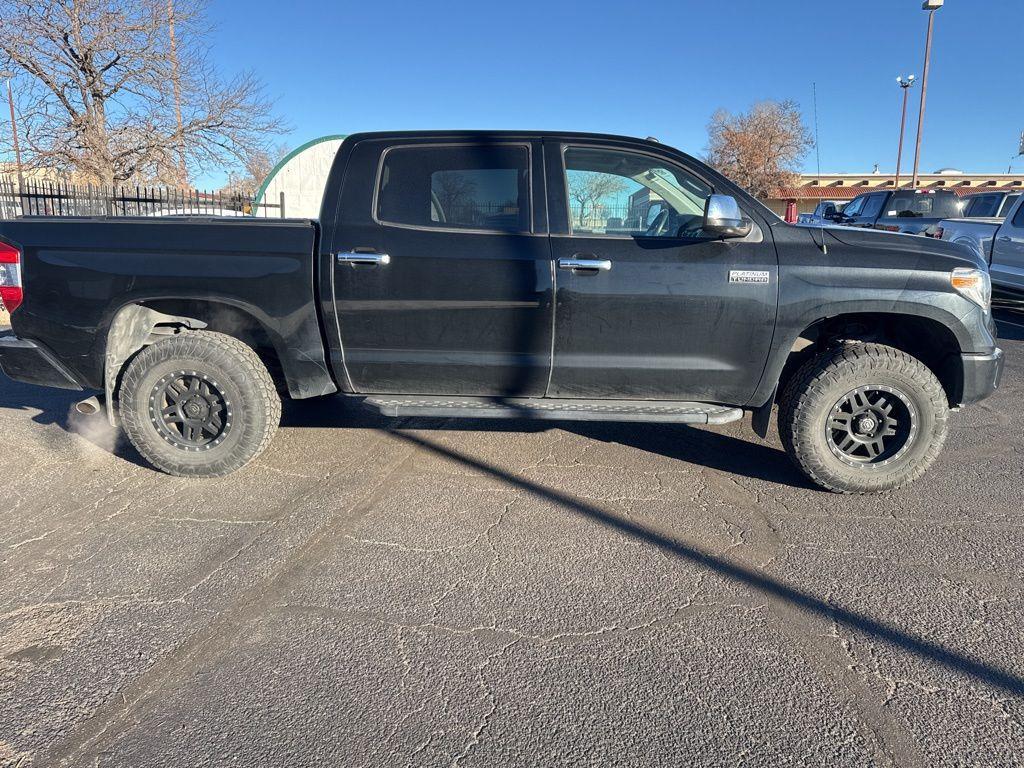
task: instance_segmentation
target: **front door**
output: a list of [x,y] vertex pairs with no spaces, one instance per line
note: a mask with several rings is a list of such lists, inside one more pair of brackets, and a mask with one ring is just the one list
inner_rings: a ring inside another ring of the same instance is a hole
[[[347,203],[333,246],[335,311],[349,389],[361,393],[529,396],[543,395],[550,369],[552,280],[546,219],[535,217],[534,194],[543,194],[543,180],[536,180],[536,169],[541,167],[540,143],[523,142],[422,144],[354,149],[350,167],[371,168],[378,176],[373,200],[360,200],[361,189],[342,199]],[[353,184],[366,185],[366,180],[352,173]]]
[[549,397],[687,400],[744,404],[750,399],[763,371],[774,331],[778,293],[778,265],[770,233],[759,226],[744,240],[713,239],[702,232],[704,205],[714,186],[682,164],[637,150],[594,145],[546,143],[552,251],[556,266],[556,309],[553,366]]

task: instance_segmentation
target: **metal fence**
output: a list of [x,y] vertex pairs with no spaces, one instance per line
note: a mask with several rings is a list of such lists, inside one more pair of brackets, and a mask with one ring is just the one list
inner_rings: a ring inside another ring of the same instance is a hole
[[286,214],[284,192],[273,203],[262,200],[258,202],[251,196],[232,192],[133,186],[104,187],[88,185],[76,185],[59,182],[39,182],[27,181],[20,187],[14,180],[0,179],[0,218],[14,218],[24,216],[146,216],[153,217],[183,215],[250,216],[266,218],[284,218]]

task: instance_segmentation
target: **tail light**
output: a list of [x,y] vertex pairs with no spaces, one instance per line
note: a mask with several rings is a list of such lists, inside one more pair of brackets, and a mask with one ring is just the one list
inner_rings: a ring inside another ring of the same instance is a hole
[[19,250],[3,242],[0,242],[0,300],[9,313],[13,313],[22,303],[24,297],[21,272],[21,254]]

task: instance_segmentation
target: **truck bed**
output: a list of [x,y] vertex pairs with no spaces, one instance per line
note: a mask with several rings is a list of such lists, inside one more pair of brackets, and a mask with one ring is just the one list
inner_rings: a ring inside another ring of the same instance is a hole
[[983,257],[987,263],[991,260],[992,249],[995,235],[1003,222],[1002,218],[962,218],[944,219],[940,221],[938,226],[942,231],[941,239],[968,247]]
[[120,308],[138,302],[161,310],[161,300],[214,302],[222,304],[228,313],[242,312],[255,319],[287,365],[289,387],[297,397],[334,391],[326,363],[314,297],[316,225],[312,220],[239,219],[207,217],[158,218],[92,217],[30,217],[0,222],[0,236],[22,249],[25,302],[11,320],[19,338],[42,340],[83,384],[101,389],[108,328]]

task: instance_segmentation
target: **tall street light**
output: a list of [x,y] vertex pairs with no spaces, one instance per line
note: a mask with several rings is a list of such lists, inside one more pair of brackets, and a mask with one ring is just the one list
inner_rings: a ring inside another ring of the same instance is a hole
[[897,81],[903,93],[901,122],[895,180],[895,189],[899,188],[900,180],[902,153],[903,149],[909,90],[914,84],[916,79],[916,75],[910,75],[905,81],[902,76],[897,77]]
[[6,78],[7,92],[14,151],[15,155],[16,169],[20,193],[24,193],[24,183],[22,162],[18,135],[14,101],[11,80],[14,74],[6,72],[0,72],[0,78]]
[[917,188],[919,180],[919,166],[925,111],[927,89],[930,64],[930,58],[934,24],[935,12],[943,6],[945,0],[925,0],[922,5],[922,9],[928,11],[928,21],[925,54],[917,135],[912,187]]

